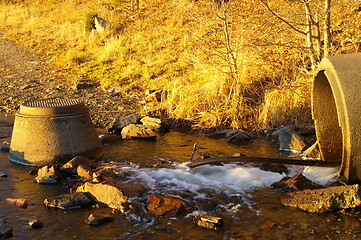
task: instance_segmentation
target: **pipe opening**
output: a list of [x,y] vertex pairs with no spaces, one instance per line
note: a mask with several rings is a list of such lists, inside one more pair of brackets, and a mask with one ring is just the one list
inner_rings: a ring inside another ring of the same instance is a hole
[[314,79],[312,96],[313,104],[313,117],[315,121],[315,125],[318,142],[322,159],[326,161],[333,161],[342,159],[342,151],[343,147],[342,136],[342,130],[339,123],[339,119],[334,96],[331,86],[326,75],[325,76],[325,71],[320,71]]

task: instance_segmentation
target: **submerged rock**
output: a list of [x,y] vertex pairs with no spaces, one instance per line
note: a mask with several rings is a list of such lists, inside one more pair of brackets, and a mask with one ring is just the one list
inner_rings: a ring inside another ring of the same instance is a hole
[[87,182],[79,186],[76,190],[76,192],[89,192],[94,201],[98,202],[112,208],[119,210],[123,210],[123,205],[121,205],[128,201],[128,197],[124,195],[122,190],[111,184],[106,182],[96,183],[91,182]]
[[342,209],[361,207],[361,201],[360,197],[361,191],[359,184],[354,184],[356,185],[334,187],[321,189],[300,191],[298,192],[288,193],[289,198],[282,200],[282,204],[286,206],[298,208],[308,212],[317,213],[322,213]]
[[0,147],[0,150],[4,152],[9,152],[10,148],[10,142],[8,141],[3,141]]
[[0,177],[6,178],[7,176],[8,178],[8,175],[1,171],[0,172]]
[[290,126],[286,126],[286,127],[281,128],[276,131],[271,135],[274,137],[278,137],[279,143],[279,148],[283,150],[288,150],[301,151],[305,148],[306,144],[305,144],[303,139],[302,136],[292,129],[294,128]]
[[23,208],[27,208],[28,204],[27,200],[22,198],[20,199],[6,198],[5,201],[6,202],[10,204],[16,205],[21,207]]
[[164,197],[158,194],[153,194],[155,195],[150,195],[148,198],[148,209],[152,214],[159,215],[175,215],[180,212],[183,208],[185,203],[177,199]]
[[101,213],[94,213],[90,214],[88,218],[87,217],[88,223],[89,225],[94,226],[98,226],[105,223],[110,222],[114,220],[114,217],[112,212],[105,212]]
[[37,229],[41,228],[43,225],[43,223],[38,219],[33,219],[29,221],[29,224],[32,228]]
[[300,173],[299,173],[291,177],[287,176],[272,184],[271,185],[272,188],[278,189],[285,192],[290,192],[301,191],[309,189],[320,189],[324,188],[323,186],[316,183],[310,180],[304,176]]
[[7,238],[12,236],[13,234],[13,228],[10,227],[4,219],[0,217],[0,238]]
[[130,124],[122,129],[121,134],[123,139],[137,138],[154,139],[156,138],[156,133],[151,129],[145,127],[145,126],[138,124]]
[[217,230],[223,225],[223,221],[221,218],[212,216],[197,216],[195,220],[195,223],[199,226],[205,228],[216,230]]
[[54,207],[63,209],[67,209],[85,207],[89,207],[93,203],[91,199],[88,197],[86,193],[80,192],[76,192],[78,193],[71,193],[62,195],[52,198],[46,199],[44,200],[44,204],[49,207]]

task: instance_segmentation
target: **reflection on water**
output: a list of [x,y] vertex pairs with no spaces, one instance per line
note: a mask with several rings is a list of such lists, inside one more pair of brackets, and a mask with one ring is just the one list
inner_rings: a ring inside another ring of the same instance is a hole
[[[361,231],[360,221],[357,215],[340,213],[312,214],[295,209],[281,206],[280,199],[286,195],[268,188],[271,183],[281,178],[282,174],[266,172],[254,167],[246,167],[234,164],[222,166],[204,166],[190,170],[183,162],[190,157],[194,143],[198,144],[198,151],[206,152],[214,156],[230,156],[237,152],[252,156],[278,157],[280,152],[263,140],[256,140],[248,145],[230,145],[223,139],[210,139],[202,136],[171,132],[160,136],[156,141],[131,140],[114,142],[108,145],[103,159],[121,162],[127,161],[132,163],[118,168],[130,174],[128,180],[130,184],[142,183],[149,189],[149,193],[158,192],[180,197],[188,203],[197,207],[176,217],[153,217],[152,222],[140,223],[117,212],[115,221],[94,228],[86,224],[85,220],[89,214],[100,210],[95,208],[66,210],[52,209],[43,206],[43,199],[69,192],[69,188],[62,185],[40,185],[33,182],[34,177],[28,173],[31,167],[14,165],[7,160],[7,154],[0,152],[0,171],[7,173],[9,177],[0,179],[0,217],[6,218],[14,229],[14,239],[168,239],[311,239],[359,239]],[[192,217],[200,212],[224,218],[225,225],[218,231],[203,229],[194,225]],[[320,170],[308,168],[305,172],[311,178],[325,184],[335,175],[335,169],[323,169],[324,173],[320,174]],[[7,197],[28,199],[29,207],[25,209],[2,202]],[[152,168],[146,167],[158,163],[161,158],[170,160],[172,168]],[[32,229],[28,224],[28,220],[38,217],[44,224],[42,229]],[[290,169],[294,173],[304,170],[299,168]]]

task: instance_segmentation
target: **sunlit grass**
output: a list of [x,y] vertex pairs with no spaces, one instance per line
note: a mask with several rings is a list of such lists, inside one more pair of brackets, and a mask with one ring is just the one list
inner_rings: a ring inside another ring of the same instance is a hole
[[[82,78],[99,83],[105,90],[117,85],[122,85],[124,89],[163,90],[163,102],[159,104],[147,105],[143,113],[166,113],[169,117],[191,121],[194,127],[203,128],[223,127],[259,129],[287,124],[301,125],[310,123],[310,102],[309,95],[312,73],[308,73],[308,81],[303,81],[300,76],[307,75],[301,57],[304,51],[302,39],[283,24],[278,22],[257,3],[243,0],[229,2],[229,5],[216,6],[213,1],[171,0],[162,1],[152,0],[141,0],[139,10],[133,11],[129,1],[112,0],[96,1],[68,0],[43,2],[26,0],[15,4],[0,3],[0,19],[3,23],[0,30],[6,32],[5,37],[37,51],[53,61],[73,83]],[[88,28],[95,15],[108,21],[106,32],[100,33]],[[273,8],[288,12],[290,17],[298,10],[283,4],[273,0]],[[295,22],[304,20],[302,15],[294,15]],[[336,6],[343,7],[347,2],[342,1]],[[260,82],[263,87],[254,87],[256,82]],[[347,5],[350,11],[354,8]]]

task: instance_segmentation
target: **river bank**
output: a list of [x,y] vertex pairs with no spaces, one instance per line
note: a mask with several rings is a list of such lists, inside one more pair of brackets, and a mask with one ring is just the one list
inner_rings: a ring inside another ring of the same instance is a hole
[[97,128],[105,129],[113,122],[116,116],[132,113],[140,110],[140,102],[142,93],[132,94],[128,94],[112,90],[108,91],[95,84],[79,83],[75,83],[70,79],[64,78],[56,69],[54,65],[43,58],[15,44],[14,42],[2,40],[0,39],[0,74],[1,78],[0,85],[0,111],[9,115],[14,115],[22,102],[33,100],[38,100],[52,98],[61,98],[80,99],[89,107],[91,117]]

